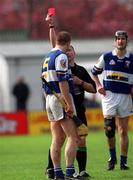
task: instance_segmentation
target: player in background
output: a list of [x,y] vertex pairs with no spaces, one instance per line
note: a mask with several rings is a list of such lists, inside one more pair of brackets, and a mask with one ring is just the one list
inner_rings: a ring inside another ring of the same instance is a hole
[[[74,87],[74,91],[72,94],[74,101],[78,118],[81,119],[84,124],[87,125],[87,119],[86,119],[84,103],[85,91],[87,92],[96,93],[96,86],[94,81],[93,81],[88,73],[85,68],[76,64],[74,58],[75,60],[75,52],[73,46],[70,46],[69,50],[66,52],[69,60],[69,65],[70,65],[73,76]],[[87,156],[87,149],[86,142],[86,138],[84,135],[82,138],[81,136],[78,145],[76,157],[78,163],[79,169],[79,174],[81,178],[85,180],[89,179],[90,175],[86,172]],[[49,23],[49,34],[50,42],[53,48],[55,46],[56,38],[56,34],[54,26],[54,21],[53,16],[50,16],[48,14],[46,19]],[[48,164],[46,173],[48,177],[54,177],[52,161],[51,162],[50,151],[49,149],[49,153]]]
[[[93,78],[95,80],[98,92],[102,95],[102,107],[104,118],[105,133],[107,137],[109,149],[110,157],[108,161],[108,170],[113,170],[117,162],[115,137],[116,121],[116,116],[118,116],[118,129],[120,140],[120,170],[127,170],[130,168],[127,166],[128,146],[129,143],[128,138],[128,118],[130,115],[132,107],[131,91],[133,82],[133,54],[129,53],[126,48],[128,43],[128,35],[126,31],[122,30],[118,30],[115,34],[115,44],[116,48],[113,51],[102,54],[98,60],[98,61],[94,66],[92,70]],[[101,83],[98,75],[103,73],[103,86]]]

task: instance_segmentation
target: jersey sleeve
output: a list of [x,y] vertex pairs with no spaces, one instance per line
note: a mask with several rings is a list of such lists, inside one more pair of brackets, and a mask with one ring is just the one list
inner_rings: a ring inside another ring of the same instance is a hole
[[60,54],[56,59],[55,63],[55,67],[58,79],[59,83],[61,81],[68,80],[69,76],[68,75],[68,59],[66,55],[64,54]]
[[103,70],[105,65],[104,60],[104,55],[101,55],[97,62],[94,66],[92,70],[91,71],[93,75],[97,75],[102,73]]

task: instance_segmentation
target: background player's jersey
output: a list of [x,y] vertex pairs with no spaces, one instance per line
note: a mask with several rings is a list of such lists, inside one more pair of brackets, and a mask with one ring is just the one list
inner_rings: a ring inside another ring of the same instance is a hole
[[[72,78],[71,71],[68,64],[68,59],[65,53],[59,49],[55,48],[52,49],[52,50],[45,59],[42,68],[42,75],[46,80],[46,81],[50,83],[50,84],[56,92],[56,93],[60,93],[59,82],[66,80],[68,81],[70,89],[70,93],[73,89],[73,82]],[[52,93],[48,87],[43,82],[43,89],[45,90],[46,94],[52,94]]]
[[120,58],[117,55],[115,50],[112,51],[102,55],[99,59],[97,64],[96,64],[92,70],[92,73],[95,75],[101,74],[103,71],[103,83],[105,90],[107,90],[111,91],[115,93],[119,93],[128,94],[131,92],[131,88],[133,83],[133,54],[131,54],[127,52],[124,57]]

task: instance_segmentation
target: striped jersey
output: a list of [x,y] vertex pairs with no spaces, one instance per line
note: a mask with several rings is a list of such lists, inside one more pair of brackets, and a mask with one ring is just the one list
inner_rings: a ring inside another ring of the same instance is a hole
[[98,60],[98,61],[94,66],[91,72],[92,72],[93,75],[97,75],[102,73],[103,71],[103,85],[105,89],[111,91],[115,93],[130,94],[132,85],[133,83],[133,54],[127,52],[124,57],[118,57],[116,53],[116,52],[115,48],[113,51],[103,54],[102,54]]
[[[68,64],[68,59],[65,53],[61,50],[57,48],[53,48],[45,59],[42,66],[42,77],[46,79],[46,80],[52,87],[54,89],[56,93],[60,93],[59,82],[64,81],[64,80],[68,81],[69,87],[70,92],[72,92],[73,88],[73,81],[71,72],[70,68]],[[46,93],[47,94],[52,94],[52,93],[45,83],[43,83],[43,89]]]

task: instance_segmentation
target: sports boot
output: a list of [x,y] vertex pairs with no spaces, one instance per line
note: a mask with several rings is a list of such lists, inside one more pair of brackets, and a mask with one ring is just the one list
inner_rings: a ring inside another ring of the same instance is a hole
[[79,176],[77,173],[75,173],[71,176],[67,176],[66,175],[65,180],[81,180],[80,174]]
[[110,158],[108,161],[108,166],[107,170],[110,170],[108,171],[113,170],[114,170],[115,166],[117,163],[117,159],[115,157],[114,159]]
[[129,166],[128,168],[127,164],[121,164],[120,167],[121,170],[129,170]]
[[55,175],[54,174],[54,168],[48,168],[50,169],[46,169],[45,175],[46,175],[48,179],[54,179]]
[[85,172],[87,171],[81,171],[79,175],[81,179],[82,180],[89,180],[89,179],[91,176],[87,173]]

